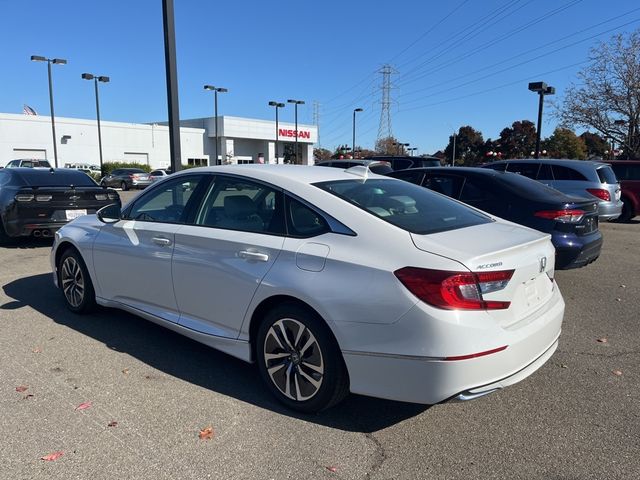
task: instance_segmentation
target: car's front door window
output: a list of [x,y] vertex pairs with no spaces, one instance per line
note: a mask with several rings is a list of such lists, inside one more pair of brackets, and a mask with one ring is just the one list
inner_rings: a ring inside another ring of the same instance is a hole
[[144,221],[170,223],[184,223],[188,203],[202,178],[202,175],[178,178],[164,184],[161,188],[157,188],[145,195],[135,203],[126,216],[126,219]]

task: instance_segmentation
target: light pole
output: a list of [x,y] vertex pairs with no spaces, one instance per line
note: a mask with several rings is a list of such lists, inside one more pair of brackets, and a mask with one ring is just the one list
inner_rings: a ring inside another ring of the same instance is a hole
[[33,55],[30,57],[31,61],[36,61],[47,62],[48,68],[48,79],[50,102],[50,106],[51,118],[53,141],[54,157],[55,167],[58,168],[58,162],[57,151],[54,114],[53,92],[52,81],[51,68],[51,64],[65,65],[68,62],[65,59],[55,58],[52,59],[41,56]]
[[417,147],[410,147],[412,148],[408,148],[406,149],[410,152],[410,156],[414,156],[413,152],[417,150]]
[[361,112],[364,110],[361,108],[357,108],[353,110],[353,124],[352,122],[353,127],[352,132],[353,132],[352,139],[352,150],[353,158],[355,158],[355,151],[356,133],[356,114],[357,112]]
[[534,158],[538,159],[540,151],[541,127],[542,117],[544,98],[545,95],[551,95],[555,94],[555,88],[550,86],[543,82],[533,82],[528,84],[528,89],[539,94],[538,122],[537,129],[536,143],[535,152]]
[[211,85],[205,85],[204,88],[205,90],[214,91],[214,117],[215,151],[215,160],[214,164],[218,166],[218,142],[219,144],[218,135],[218,93],[224,93],[228,92],[228,89],[220,87],[216,87]]
[[278,109],[285,107],[284,103],[273,101],[269,101],[268,105],[275,107],[275,160],[278,164],[279,133],[278,118]]
[[306,103],[302,100],[288,99],[287,102],[294,104],[295,114],[294,113],[295,121],[295,163],[298,163],[298,126],[298,116],[297,114],[298,110],[298,106]]
[[98,76],[88,73],[83,73],[81,76],[82,79],[89,80],[94,80],[95,94],[96,105],[97,121],[98,134],[99,148],[99,155],[100,167],[101,173],[103,166],[103,157],[101,135],[100,114],[99,103],[98,82],[102,82],[106,83],[110,81],[109,77],[105,76]]

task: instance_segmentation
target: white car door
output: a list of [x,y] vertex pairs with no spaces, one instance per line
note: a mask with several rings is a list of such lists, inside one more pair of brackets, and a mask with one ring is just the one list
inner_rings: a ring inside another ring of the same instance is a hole
[[217,176],[204,197],[203,203],[192,225],[185,225],[176,232],[173,259],[174,292],[181,315],[179,323],[184,326],[207,334],[231,338],[237,338],[248,306],[261,281],[273,265],[281,251],[284,240],[283,193],[266,185],[231,176]]
[[152,189],[140,197],[126,213],[125,218],[114,224],[107,224],[102,228],[95,241],[93,251],[94,267],[101,294],[105,299],[121,303],[177,324],[179,314],[173,289],[171,263],[174,250],[175,233],[180,227],[190,205],[189,201],[203,177],[202,175],[180,176],[158,188]]

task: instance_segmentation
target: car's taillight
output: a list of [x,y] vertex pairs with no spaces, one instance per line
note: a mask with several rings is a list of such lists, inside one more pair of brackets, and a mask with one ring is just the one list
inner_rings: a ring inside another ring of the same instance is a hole
[[34,199],[34,195],[30,194],[16,194],[15,199],[20,202],[29,202],[33,200]]
[[558,221],[566,223],[577,223],[581,221],[584,217],[585,211],[578,209],[564,209],[560,210],[547,210],[535,212],[534,215],[537,217]]
[[505,309],[511,305],[509,301],[484,300],[482,295],[505,289],[515,270],[510,270],[486,272],[459,272],[436,270],[411,267],[406,267],[393,272],[408,290],[421,300],[433,306],[444,309],[486,310]]
[[589,188],[591,189],[586,189],[586,191],[598,198],[605,201],[610,201],[611,199],[610,192],[605,189],[599,189]]

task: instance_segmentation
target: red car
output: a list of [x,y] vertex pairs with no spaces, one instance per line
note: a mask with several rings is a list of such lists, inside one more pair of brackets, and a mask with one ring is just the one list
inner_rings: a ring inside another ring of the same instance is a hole
[[606,162],[611,165],[618,180],[621,184],[621,199],[623,202],[623,209],[618,221],[627,221],[640,214],[640,160],[618,160]]

